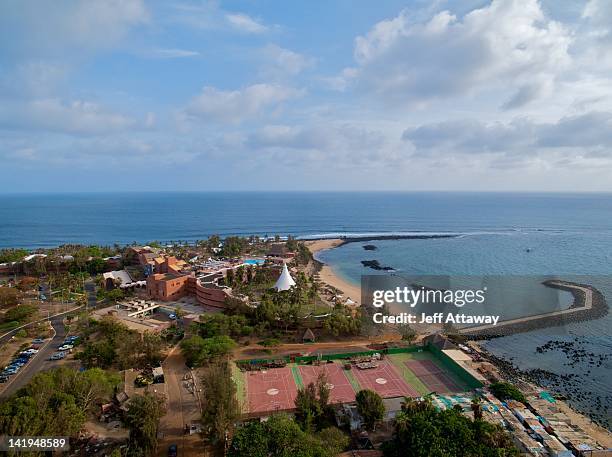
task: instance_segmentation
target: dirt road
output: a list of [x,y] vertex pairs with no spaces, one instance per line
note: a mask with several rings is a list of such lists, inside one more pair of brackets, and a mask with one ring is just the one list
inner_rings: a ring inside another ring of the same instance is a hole
[[163,436],[159,441],[159,456],[166,456],[168,448],[171,444],[177,444],[179,456],[205,456],[203,441],[199,434],[189,435],[184,433],[185,426],[200,420],[200,411],[198,399],[189,382],[191,374],[177,345],[162,364],[168,397],[167,402],[167,412],[160,422],[160,431]]

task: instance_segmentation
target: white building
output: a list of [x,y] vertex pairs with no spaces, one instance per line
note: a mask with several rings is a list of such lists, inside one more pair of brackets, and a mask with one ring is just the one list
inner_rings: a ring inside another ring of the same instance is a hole
[[281,274],[273,287],[278,291],[283,291],[288,290],[292,287],[296,285],[295,281],[294,281],[289,272],[286,264],[284,264]]

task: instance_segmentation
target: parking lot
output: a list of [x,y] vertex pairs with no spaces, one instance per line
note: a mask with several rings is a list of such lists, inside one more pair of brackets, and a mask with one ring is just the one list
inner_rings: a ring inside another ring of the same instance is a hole
[[[30,346],[26,349],[14,355],[10,362],[5,366],[0,374],[0,397],[5,397],[13,394],[20,388],[26,385],[34,375],[40,371],[51,368],[57,364],[59,360],[67,356],[69,349],[62,351],[59,348],[68,344],[76,342],[65,333],[62,315],[50,320],[55,333],[54,337],[50,339],[39,340],[33,339]],[[51,359],[55,353],[64,352],[64,357],[55,357],[56,361]]]

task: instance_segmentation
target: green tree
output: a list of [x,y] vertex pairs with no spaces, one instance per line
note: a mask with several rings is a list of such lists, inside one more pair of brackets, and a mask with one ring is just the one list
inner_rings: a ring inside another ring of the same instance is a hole
[[228,361],[223,361],[211,365],[205,373],[202,379],[202,423],[207,434],[214,443],[219,442],[224,442],[227,436],[231,436],[233,429],[233,425],[240,412],[240,408],[236,398],[236,387],[232,379],[230,367]]
[[89,414],[93,413],[100,404],[108,401],[119,381],[118,377],[99,370],[88,370],[81,372],[66,367],[39,373],[23,388],[0,404],[0,434],[17,435],[63,435],[76,436]]
[[356,396],[357,409],[364,421],[365,427],[371,430],[375,428],[376,423],[383,419],[385,408],[383,401],[380,395],[373,391],[365,389],[358,392]]
[[12,287],[0,287],[0,307],[4,308],[14,306],[19,303],[19,296],[20,296],[19,292],[16,288]]
[[30,253],[26,250],[22,249],[2,249],[0,252],[0,263],[14,262],[18,262],[22,260],[22,259]]
[[146,457],[154,454],[157,448],[157,436],[160,418],[165,414],[163,400],[156,396],[149,394],[132,396],[127,405],[127,410],[125,414],[125,422],[129,430],[129,440],[130,448],[134,450],[141,450]]
[[327,412],[330,390],[327,376],[322,372],[315,383],[310,383],[303,388],[299,389],[295,400],[296,412],[295,414],[296,420],[303,430],[310,433],[321,427],[323,423],[324,416]]
[[497,397],[501,400],[511,399],[525,403],[527,402],[526,398],[522,392],[517,388],[513,385],[507,382],[496,382],[489,385],[489,390]]
[[207,244],[209,251],[213,252],[215,251],[213,250],[218,248],[221,242],[220,237],[217,235],[213,235],[208,238],[207,243]]
[[480,420],[483,418],[482,401],[480,397],[477,396],[471,399],[471,409],[473,413],[474,419],[475,420]]
[[403,324],[405,325],[400,326],[400,333],[403,341],[405,341],[409,344],[412,344],[416,338],[417,334],[417,332],[411,327],[407,324]]
[[181,342],[181,350],[189,366],[199,366],[212,360],[228,354],[234,348],[236,344],[230,337],[224,335],[207,338],[203,338],[197,335],[191,337]]
[[318,436],[309,434],[300,429],[299,425],[284,414],[272,415],[267,422],[252,422],[237,430],[228,451],[228,457],[335,457],[337,447],[343,444],[335,433],[336,442],[328,444],[319,437],[332,436],[332,432],[328,431]]
[[421,457],[437,456],[460,457],[498,457],[519,455],[517,451],[512,444],[510,437],[498,426],[479,420],[473,421],[463,415],[460,409],[453,408],[442,411],[436,409],[429,400],[421,401],[408,399],[395,421],[395,431],[392,441],[386,443],[383,450],[385,457],[402,457],[406,455]]
[[30,316],[34,315],[37,311],[37,307],[32,305],[19,305],[10,309],[5,313],[4,320],[7,321],[16,321],[23,322],[27,320]]
[[339,454],[346,449],[349,444],[350,440],[348,436],[343,432],[339,429],[335,427],[328,427],[318,432],[316,435],[321,442],[325,444],[329,451],[331,455],[335,456]]
[[105,293],[105,296],[107,300],[116,302],[123,299],[125,296],[125,294],[123,290],[119,288],[115,288]]

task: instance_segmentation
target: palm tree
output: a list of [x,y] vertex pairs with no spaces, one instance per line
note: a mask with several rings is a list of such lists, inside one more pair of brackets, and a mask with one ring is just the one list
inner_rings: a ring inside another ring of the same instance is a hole
[[472,398],[471,404],[471,408],[474,416],[474,420],[480,420],[483,418],[482,401],[480,397],[477,396]]

